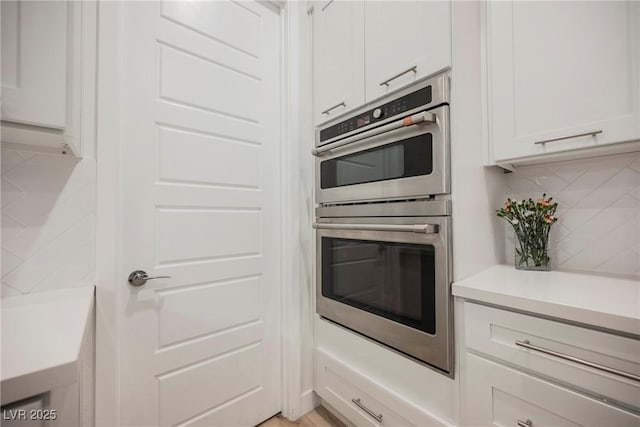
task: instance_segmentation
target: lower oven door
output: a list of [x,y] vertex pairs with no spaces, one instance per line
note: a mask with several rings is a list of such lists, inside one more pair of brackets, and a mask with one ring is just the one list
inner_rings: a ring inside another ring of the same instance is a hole
[[317,292],[316,307],[319,315],[425,363],[453,377],[453,350],[450,288],[451,278],[449,232],[449,217],[407,217],[403,218],[321,218],[315,225],[317,232]]

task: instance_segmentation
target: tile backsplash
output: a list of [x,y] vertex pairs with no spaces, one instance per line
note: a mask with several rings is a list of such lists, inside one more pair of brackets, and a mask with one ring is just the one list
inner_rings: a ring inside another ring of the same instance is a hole
[[[2,148],[2,221],[2,297],[11,295],[93,284],[95,277],[95,160]],[[531,197],[538,198],[545,192],[559,202],[557,214],[559,221],[552,227],[550,247],[553,269],[640,276],[640,153],[627,154],[522,167],[505,176],[508,197],[519,199]],[[507,263],[513,262],[514,237],[507,223],[505,251]]]
[[2,228],[2,297],[93,284],[95,276],[95,159],[81,159],[65,156],[2,148],[1,224]]
[[[560,218],[551,230],[550,247],[553,269],[640,276],[640,153],[618,155],[522,167],[506,176],[508,190],[505,196],[517,199],[540,198],[542,193],[546,193],[559,203],[556,215]],[[509,263],[513,263],[514,234],[506,223],[509,230],[506,234],[506,256]]]

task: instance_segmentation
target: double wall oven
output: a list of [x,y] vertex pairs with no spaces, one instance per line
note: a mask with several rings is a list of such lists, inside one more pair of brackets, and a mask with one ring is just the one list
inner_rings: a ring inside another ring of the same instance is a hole
[[451,282],[451,241],[449,107],[449,82],[447,74],[418,83],[351,114],[324,125],[316,132],[316,199],[317,261],[316,310],[321,316],[426,364],[444,374],[453,376],[453,346],[450,286]]

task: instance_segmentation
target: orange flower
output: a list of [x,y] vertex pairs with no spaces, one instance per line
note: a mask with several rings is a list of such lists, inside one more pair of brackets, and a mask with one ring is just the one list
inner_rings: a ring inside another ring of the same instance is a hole
[[506,209],[509,210],[507,209],[511,206],[511,202],[508,201],[504,203]]
[[555,218],[553,216],[549,215],[545,215],[544,217],[544,221],[548,224],[549,224],[553,222]]

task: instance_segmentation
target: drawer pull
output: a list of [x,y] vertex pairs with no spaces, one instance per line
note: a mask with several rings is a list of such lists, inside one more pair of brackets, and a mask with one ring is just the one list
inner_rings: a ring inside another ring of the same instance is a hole
[[368,408],[362,403],[360,398],[355,398],[357,399],[352,399],[352,402],[364,411],[378,422],[381,423],[383,419],[383,415],[381,414],[376,414]]
[[410,72],[417,73],[417,65],[415,65],[394,75],[385,80],[378,85],[382,86],[389,86],[390,82]]
[[533,144],[544,144],[557,141],[576,138],[590,135],[593,136],[603,133],[603,129],[597,129],[599,130],[595,130],[583,133],[554,138],[545,140],[537,141]]
[[517,425],[520,427],[533,427],[533,424],[531,420],[529,419],[528,419],[525,421],[517,420]]
[[346,107],[346,103],[343,101],[323,111],[321,114],[325,115],[329,115],[333,110],[339,107],[344,106]]
[[616,375],[632,380],[640,382],[640,376],[630,373],[588,361],[568,355],[551,350],[531,344],[528,339],[523,341],[515,341],[515,345],[535,351],[560,358],[566,360]]

